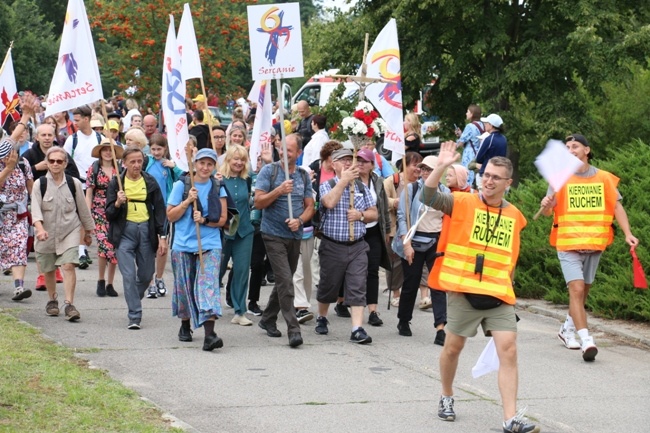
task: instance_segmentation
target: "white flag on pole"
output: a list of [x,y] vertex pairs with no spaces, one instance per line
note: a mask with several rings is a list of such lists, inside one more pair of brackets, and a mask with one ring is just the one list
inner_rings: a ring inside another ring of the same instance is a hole
[[177,43],[181,59],[182,71],[183,79],[186,80],[196,78],[202,78],[201,62],[191,13],[189,4],[185,3],[178,34]]
[[17,121],[20,119],[20,115],[17,109],[19,102],[19,96],[17,92],[17,88],[14,71],[11,53],[11,47],[7,53],[0,72],[0,128],[4,125],[6,120],[10,117],[13,121]]
[[573,174],[581,167],[583,163],[579,159],[569,152],[564,143],[558,140],[548,140],[546,147],[536,159],[535,164],[539,172],[549,184],[555,192],[559,191]]
[[403,124],[403,115],[401,77],[400,54],[398,41],[397,28],[395,19],[391,19],[378,35],[366,57],[367,69],[367,78],[381,78],[393,81],[392,83],[375,83],[368,86],[365,92],[366,98],[373,104],[387,124],[388,128],[384,138],[384,147],[392,151],[393,162],[405,154],[405,146]]
[[174,18],[171,14],[167,37],[163,65],[161,102],[163,109],[164,122],[166,127],[170,155],[182,171],[186,171],[189,169],[185,151],[185,147],[189,139],[185,102],[186,88],[181,69],[180,57],[178,51],[174,25]]
[[270,80],[257,80],[254,85],[249,95],[248,100],[257,102],[257,106],[256,110],[255,119],[249,152],[251,160],[251,165],[253,170],[257,171],[257,159],[260,153],[263,144],[271,144],[272,112],[271,89],[271,84]]
[[65,18],[57,64],[49,90],[45,116],[71,109],[103,99],[103,91],[93,42],[87,15],[83,0],[69,0]]

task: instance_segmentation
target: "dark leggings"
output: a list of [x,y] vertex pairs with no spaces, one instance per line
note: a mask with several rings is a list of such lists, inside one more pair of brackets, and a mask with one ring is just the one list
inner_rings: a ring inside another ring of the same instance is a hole
[[382,235],[379,224],[378,224],[373,227],[366,230],[365,239],[369,246],[370,247],[367,254],[368,258],[367,278],[366,287],[366,300],[368,305],[378,304],[379,282],[379,270],[382,252]]
[[249,302],[257,303],[260,297],[261,283],[266,275],[266,268],[264,260],[266,255],[266,249],[262,237],[261,232],[255,232],[253,240],[253,246],[251,252],[251,262],[250,267],[251,271],[249,283],[249,289],[248,298]]

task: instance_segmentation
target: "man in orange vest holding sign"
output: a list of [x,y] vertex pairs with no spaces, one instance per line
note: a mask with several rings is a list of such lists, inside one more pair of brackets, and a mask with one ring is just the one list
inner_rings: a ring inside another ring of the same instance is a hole
[[460,192],[444,193],[438,192],[438,185],[447,168],[460,159],[454,141],[447,141],[441,147],[436,168],[425,182],[421,199],[423,203],[444,213],[442,230],[437,252],[441,255],[435,262],[428,281],[429,286],[448,292],[448,317],[446,341],[440,356],[440,368],[442,391],[437,417],[446,421],[455,421],[453,392],[452,388],[460,354],[467,338],[476,336],[479,324],[486,335],[492,335],[499,358],[498,384],[503,404],[503,432],[538,433],[540,429],[526,420],[516,409],[518,377],[516,338],[517,328],[514,306],[515,300],[512,277],[519,254],[520,234],[527,222],[522,213],[513,205],[503,199],[503,195],[512,182],[512,164],[508,158],[494,157],[488,161],[483,176],[483,189],[479,195]]
[[[598,351],[593,339],[588,332],[585,305],[602,253],[613,240],[613,220],[615,219],[625,235],[626,242],[634,248],[638,243],[638,239],[632,235],[626,213],[621,203],[621,197],[617,189],[619,178],[608,172],[597,169],[589,163],[593,155],[588,142],[583,135],[573,134],[566,138],[566,146],[571,153],[583,162],[583,166],[571,176],[562,189],[554,194],[550,187],[546,197],[541,200],[544,215],[549,216],[554,212],[554,220],[550,238],[551,245],[556,247],[562,270],[569,292],[569,312],[565,322],[560,329],[558,337],[568,349],[581,349],[584,361],[594,361]],[[575,338],[576,328],[582,344]]]

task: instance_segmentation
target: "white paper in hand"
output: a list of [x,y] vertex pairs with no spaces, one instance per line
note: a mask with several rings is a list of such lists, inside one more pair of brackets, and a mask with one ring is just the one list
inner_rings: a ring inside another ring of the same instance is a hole
[[497,371],[499,368],[499,360],[493,338],[490,339],[483,351],[479,357],[476,364],[472,369],[472,374],[473,378],[477,378],[489,373],[493,371]]
[[582,162],[578,158],[571,154],[564,144],[558,140],[548,140],[546,147],[536,159],[535,164],[539,172],[546,180],[555,192],[559,191],[573,174],[582,166]]

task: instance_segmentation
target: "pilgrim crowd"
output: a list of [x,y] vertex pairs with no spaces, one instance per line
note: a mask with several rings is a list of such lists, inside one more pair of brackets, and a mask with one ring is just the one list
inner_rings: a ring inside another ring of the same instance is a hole
[[[79,321],[82,315],[75,305],[76,269],[88,269],[94,261],[87,247],[96,241],[96,290],[97,297],[124,297],[127,307],[126,327],[135,331],[146,325],[142,299],[172,296],[172,315],[180,319],[179,341],[192,342],[194,330],[204,328],[203,350],[212,351],[225,345],[216,332],[215,320],[225,316],[238,327],[256,324],[271,338],[282,337],[277,317],[284,319],[289,347],[303,345],[303,331],[310,321],[317,336],[328,335],[331,314],[350,319],[350,343],[368,344],[373,341],[367,330],[384,325],[379,308],[380,288],[385,288],[398,319],[397,334],[412,337],[411,321],[415,308],[432,311],[431,329],[414,331],[431,334],[433,343],[443,347],[440,357],[442,391],[437,415],[445,421],[455,421],[452,383],[466,338],[476,335],[479,324],[494,339],[500,361],[499,384],[502,393],[505,431],[536,432],[540,430],[516,413],[516,343],[515,294],[512,281],[526,219],[506,198],[513,179],[502,118],[493,112],[484,118],[477,104],[467,107],[465,128],[456,130],[457,140],[442,143],[438,156],[421,154],[422,130],[417,114],[408,113],[403,124],[407,152],[395,167],[377,151],[374,139],[359,145],[328,138],[328,120],[300,100],[281,124],[278,109],[274,115],[271,144],[263,145],[256,164],[251,164],[249,150],[256,108],[241,100],[226,128],[207,106],[213,104],[201,93],[187,102],[190,142],[186,150],[192,172],[183,172],[170,157],[166,135],[160,119],[133,99],[112,98],[103,106],[87,106],[45,117],[39,99],[27,92],[21,95],[21,119],[6,125],[0,144],[0,267],[13,278],[12,300],[23,303],[38,290],[48,316],[59,316],[61,304],[66,321]],[[566,148],[584,163],[564,188],[540,198],[543,214],[554,218],[550,242],[556,247],[570,297],[569,313],[557,336],[566,348],[580,351],[584,360],[594,362],[598,349],[588,330],[584,305],[602,253],[612,240],[611,224],[615,219],[631,247],[639,243],[630,230],[615,176],[591,165],[592,150],[584,135],[567,135]],[[36,287],[25,286],[27,259],[32,250],[35,258]],[[268,300],[259,299],[262,285],[273,284]],[[121,288],[114,282],[117,269],[123,275]],[[592,206],[594,196],[602,199],[601,206]]]

